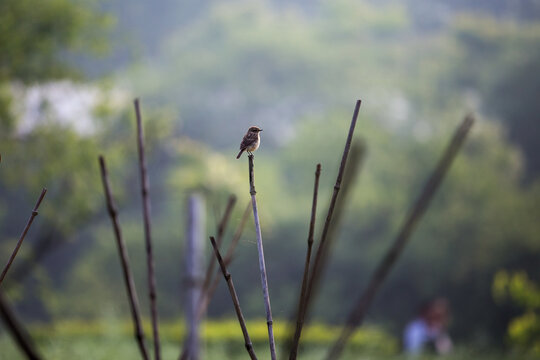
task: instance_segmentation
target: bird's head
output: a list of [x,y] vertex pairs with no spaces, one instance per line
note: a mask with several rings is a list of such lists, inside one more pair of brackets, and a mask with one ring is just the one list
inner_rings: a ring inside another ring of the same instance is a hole
[[262,129],[256,126],[251,126],[248,130],[248,132],[256,134],[262,131]]

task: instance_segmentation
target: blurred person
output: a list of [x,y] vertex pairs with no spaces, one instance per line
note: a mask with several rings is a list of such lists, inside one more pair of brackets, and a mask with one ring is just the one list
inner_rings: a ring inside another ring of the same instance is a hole
[[449,310],[448,301],[442,297],[425,303],[420,308],[417,317],[406,325],[403,335],[403,344],[405,353],[416,355],[426,352],[433,352],[437,354],[448,354],[452,349],[452,342],[446,330],[449,318]]

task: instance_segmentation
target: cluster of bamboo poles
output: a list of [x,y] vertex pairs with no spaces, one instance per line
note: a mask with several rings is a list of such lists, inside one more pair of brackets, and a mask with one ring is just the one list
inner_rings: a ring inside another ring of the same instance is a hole
[[[296,360],[303,327],[330,254],[331,246],[347,195],[364,154],[364,145],[352,143],[361,103],[359,99],[355,107],[328,210],[313,261],[311,261],[314,238],[321,164],[316,165],[315,177],[304,270],[297,307],[293,317],[295,329],[290,331],[290,338],[283,348],[285,357]],[[230,197],[224,213],[218,225],[216,237],[210,237],[215,256],[208,263],[193,322],[201,320],[216,289],[219,279],[217,275],[221,271],[227,284],[250,358],[257,359],[248,331],[231,275],[227,269],[233,258],[234,252],[251,211],[254,219],[262,287],[266,313],[271,360],[276,360],[276,348],[264,252],[254,182],[254,158],[251,154],[248,158],[251,202],[245,210],[225,256],[221,255],[220,248],[228,222],[236,201],[234,196]],[[427,209],[432,198],[461,147],[474,121],[469,114],[460,125],[407,215],[394,240],[374,271],[365,290],[351,311],[341,333],[327,354],[327,359],[338,359],[350,337],[361,324],[376,294],[405,247],[416,225]],[[152,246],[149,184],[145,156],[142,120],[138,98],[134,102],[137,125],[137,141],[144,228],[147,259],[148,291],[152,328],[154,360],[161,359],[157,308],[156,303],[157,299]],[[134,326],[134,335],[143,359],[150,359],[142,327],[138,298],[130,266],[127,250],[123,239],[109,182],[105,158],[99,155],[99,161],[107,208],[112,223],[121,263],[125,285]],[[0,313],[20,347],[29,359],[42,359],[22,326],[15,317],[4,298],[0,289]],[[28,231],[47,189],[43,189],[19,240],[0,277],[0,287]],[[186,341],[179,359],[199,360],[198,349],[191,348]],[[215,270],[216,260],[220,268]],[[338,196],[343,187],[342,197]],[[350,152],[351,160],[347,167]]]

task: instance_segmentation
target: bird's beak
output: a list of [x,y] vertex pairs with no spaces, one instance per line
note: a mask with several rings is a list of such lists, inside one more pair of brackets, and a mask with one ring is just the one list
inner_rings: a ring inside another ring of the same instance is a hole
[[259,132],[263,131],[263,129],[260,129]]

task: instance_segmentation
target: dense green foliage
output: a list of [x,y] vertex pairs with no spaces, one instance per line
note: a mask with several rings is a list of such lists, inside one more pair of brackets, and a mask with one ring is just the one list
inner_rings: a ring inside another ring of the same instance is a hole
[[524,309],[524,313],[512,320],[509,325],[508,332],[508,336],[512,345],[523,352],[538,356],[540,353],[540,290],[537,284],[531,281],[525,272],[518,272],[511,274],[505,271],[499,271],[496,275],[493,282],[493,291],[495,299],[501,303],[505,302],[509,300],[516,305]]
[[[461,89],[473,89],[480,93],[482,101],[481,108],[487,114],[503,121],[508,129],[509,138],[523,149],[530,179],[538,175],[540,170],[540,163],[538,139],[540,135],[537,114],[540,110],[537,99],[540,94],[540,70],[538,66],[540,59],[540,28],[538,22],[518,26],[513,22],[499,21],[489,18],[463,17],[459,22],[456,32],[460,53],[455,79]],[[489,63],[483,60],[489,56]]]
[[[228,194],[235,193],[239,199],[227,233],[227,243],[249,199],[246,160],[233,159],[246,126],[256,124],[264,128],[262,148],[256,153],[256,179],[272,303],[276,318],[286,318],[295,305],[303,267],[315,163],[323,163],[317,229],[323,222],[355,100],[363,99],[355,142],[364,141],[368,151],[348,199],[329,265],[313,314],[314,319],[341,324],[391,240],[458,123],[467,111],[475,111],[479,120],[397,266],[376,299],[367,322],[379,324],[396,337],[422,300],[439,295],[449,298],[453,316],[450,332],[453,338],[481,343],[500,343],[515,312],[492,301],[491,279],[499,269],[525,269],[533,279],[538,279],[540,186],[537,176],[538,139],[538,22],[528,17],[512,19],[483,10],[480,18],[466,6],[450,9],[445,20],[420,18],[418,11],[421,1],[372,3],[347,0],[317,2],[313,8],[305,5],[289,6],[267,1],[217,3],[199,6],[163,1],[168,16],[162,18],[141,2],[116,1],[107,6],[119,19],[119,27],[112,40],[114,76],[95,86],[101,96],[99,105],[93,112],[93,131],[79,132],[76,127],[56,122],[45,103],[30,131],[20,132],[21,117],[15,111],[17,88],[65,77],[76,60],[65,52],[91,47],[104,18],[80,3],[63,0],[41,2],[47,10],[32,14],[38,19],[13,22],[8,19],[26,19],[29,1],[1,0],[0,10],[0,46],[8,55],[0,57],[0,132],[2,160],[0,167],[0,197],[1,255],[9,252],[42,185],[50,188],[38,220],[5,284],[24,319],[65,320],[128,317],[116,251],[98,177],[97,154],[105,153],[144,313],[146,312],[145,265],[133,119],[129,96],[141,96],[148,150],[154,230],[159,310],[163,319],[178,318],[181,313],[184,204],[187,192],[198,191],[206,196],[208,233],[212,235]],[[253,318],[263,315],[254,234],[250,220],[231,270],[246,316]],[[133,40],[146,49],[137,61],[127,67],[122,32],[140,33],[145,24],[158,24]],[[210,317],[230,316],[232,309],[225,288],[221,285],[209,310]],[[95,76],[92,60],[84,59],[84,69]],[[176,25],[169,22],[176,10],[180,14]],[[52,21],[64,13],[67,21]]]

